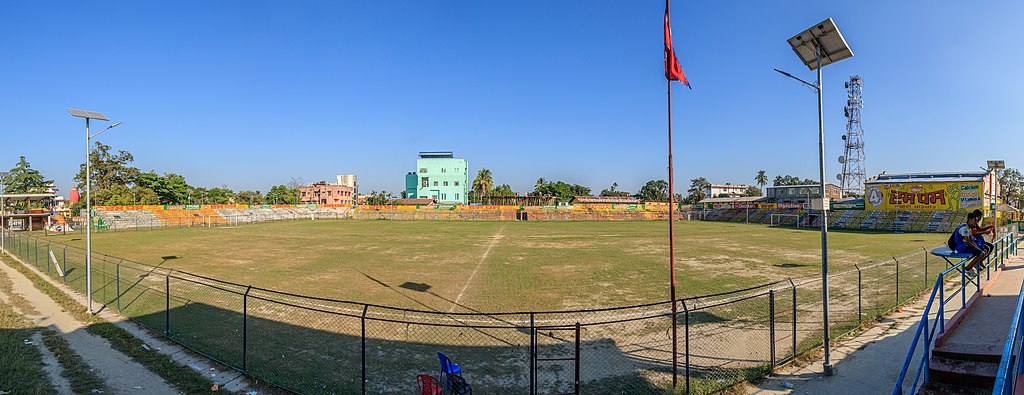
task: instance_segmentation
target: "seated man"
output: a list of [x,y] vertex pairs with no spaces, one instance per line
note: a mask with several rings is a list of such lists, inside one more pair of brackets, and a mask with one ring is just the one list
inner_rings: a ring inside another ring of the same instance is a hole
[[985,242],[983,236],[986,234],[995,234],[994,226],[987,226],[983,227],[979,225],[983,219],[984,215],[980,209],[976,209],[971,213],[979,218],[979,222],[975,227],[971,228],[971,233],[975,240],[975,242],[982,250],[986,250],[990,253],[994,250],[994,245],[991,243]]
[[990,250],[984,249],[976,243],[974,236],[970,230],[977,227],[981,217],[978,212],[972,212],[968,214],[967,223],[959,225],[954,232],[954,237],[956,241],[956,248],[954,252],[970,254],[973,258],[964,268],[968,270],[972,269],[988,256]]

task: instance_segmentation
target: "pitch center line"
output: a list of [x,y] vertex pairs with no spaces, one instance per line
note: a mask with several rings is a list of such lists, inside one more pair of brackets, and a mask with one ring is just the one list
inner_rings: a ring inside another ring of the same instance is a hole
[[507,223],[502,225],[502,226],[494,236],[492,236],[487,248],[464,286],[455,299],[452,306],[449,310],[449,312],[453,312],[458,305],[466,290],[484,262],[493,248],[503,237],[502,233]]

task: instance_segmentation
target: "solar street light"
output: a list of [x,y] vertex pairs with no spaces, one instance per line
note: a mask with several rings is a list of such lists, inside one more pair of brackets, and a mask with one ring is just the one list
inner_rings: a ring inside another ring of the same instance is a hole
[[[812,88],[817,93],[818,105],[820,198],[824,204],[826,194],[824,164],[824,141],[822,101],[822,67],[852,57],[853,53],[832,19],[829,18],[786,40],[802,62],[810,71],[817,71],[817,80],[815,85],[780,70],[775,70]],[[828,210],[823,203],[821,209],[821,238],[822,280],[824,359],[823,366],[824,374],[830,376],[834,374],[834,369],[830,362],[830,356],[828,306],[828,246],[827,242]]]
[[120,125],[121,121],[109,126],[95,134],[90,134],[90,120],[96,120],[109,121],[109,119],[102,114],[97,112],[72,109],[66,109],[73,117],[84,118],[86,121],[86,194],[86,278],[87,312],[93,314],[92,303],[91,270],[91,229],[92,225],[91,206],[91,185],[90,162],[90,151],[91,139],[108,130]]

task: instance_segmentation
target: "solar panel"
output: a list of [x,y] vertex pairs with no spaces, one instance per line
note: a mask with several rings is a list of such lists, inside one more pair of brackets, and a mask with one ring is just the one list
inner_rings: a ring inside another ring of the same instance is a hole
[[67,110],[72,116],[76,117],[85,118],[96,119],[100,120],[109,121],[105,116],[98,112],[89,111],[72,109]]
[[821,66],[825,66],[853,56],[852,51],[839,31],[833,20],[830,18],[802,32],[787,40],[796,54],[800,57],[801,61],[811,70],[816,70],[818,66],[816,50],[817,46],[821,46]]

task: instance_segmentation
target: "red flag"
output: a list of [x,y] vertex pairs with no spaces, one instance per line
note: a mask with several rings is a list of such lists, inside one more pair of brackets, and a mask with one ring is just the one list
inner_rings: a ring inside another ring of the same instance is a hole
[[668,80],[677,80],[683,83],[689,88],[691,88],[675,54],[672,44],[672,40],[670,24],[669,3],[667,0],[664,19],[664,35],[665,69],[665,75]]

